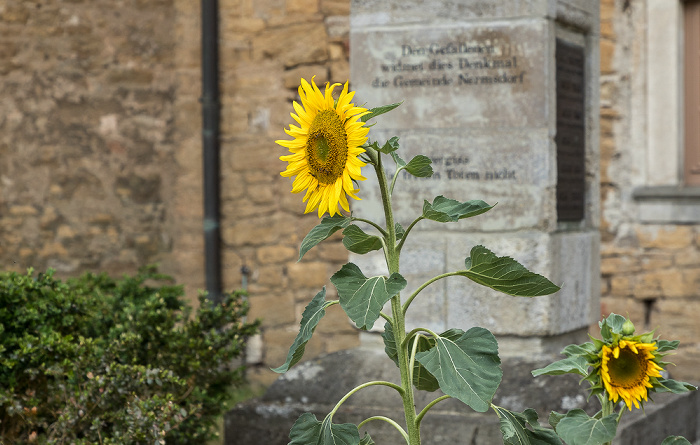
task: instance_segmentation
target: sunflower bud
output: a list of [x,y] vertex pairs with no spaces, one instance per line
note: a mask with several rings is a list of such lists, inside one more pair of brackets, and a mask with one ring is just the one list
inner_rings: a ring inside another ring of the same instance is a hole
[[635,330],[635,327],[633,323],[628,319],[624,322],[624,323],[622,327],[622,331],[621,331],[623,335],[628,336],[634,334]]

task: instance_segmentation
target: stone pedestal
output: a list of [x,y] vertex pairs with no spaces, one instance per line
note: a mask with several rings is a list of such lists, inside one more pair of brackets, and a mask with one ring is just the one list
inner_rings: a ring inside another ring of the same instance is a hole
[[[485,327],[499,337],[502,354],[543,354],[555,352],[599,317],[599,292],[598,55],[599,12],[597,2],[566,0],[495,1],[437,1],[429,3],[402,0],[352,1],[351,29],[351,79],[357,102],[372,106],[405,101],[397,110],[379,117],[369,137],[382,143],[394,134],[400,137],[401,155],[406,160],[418,154],[430,156],[435,174],[430,178],[401,177],[393,198],[397,221],[407,226],[422,210],[423,201],[441,195],[462,201],[480,199],[497,206],[486,214],[456,223],[442,224],[423,221],[415,228],[402,253],[401,273],[407,278],[409,291],[435,275],[460,269],[472,246],[482,244],[500,256],[510,256],[563,288],[551,297],[513,298],[455,277],[433,284],[417,299],[407,315],[408,329],[421,325],[437,331],[453,328]],[[370,180],[361,184],[362,201],[354,206],[355,215],[376,220],[383,219],[378,187]],[[382,256],[354,256],[350,258],[368,275],[386,273]]]

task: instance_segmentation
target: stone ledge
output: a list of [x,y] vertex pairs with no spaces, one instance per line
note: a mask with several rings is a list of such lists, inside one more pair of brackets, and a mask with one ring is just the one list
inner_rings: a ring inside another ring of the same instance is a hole
[[631,195],[638,205],[638,215],[641,222],[646,223],[660,223],[685,224],[700,223],[700,187],[658,186],[638,187]]

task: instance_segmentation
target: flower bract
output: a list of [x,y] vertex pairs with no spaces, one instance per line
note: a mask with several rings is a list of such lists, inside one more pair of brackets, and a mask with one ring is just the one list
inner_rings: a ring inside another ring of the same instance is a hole
[[299,126],[292,125],[284,131],[294,140],[278,140],[276,143],[289,149],[291,154],[279,158],[289,163],[281,175],[287,177],[295,176],[291,192],[296,193],[306,190],[303,201],[307,203],[305,213],[318,209],[319,218],[327,212],[332,216],[340,212],[340,208],[349,211],[348,196],[354,199],[359,199],[356,195],[360,190],[355,188],[356,181],[367,179],[361,175],[361,168],[366,164],[357,157],[366,151],[361,147],[367,140],[368,129],[359,118],[369,111],[350,102],[355,92],[348,92],[348,82],[345,83],[337,100],[333,99],[333,90],[341,84],[326,84],[325,93],[318,89],[312,77],[311,84],[302,78],[298,91],[302,103],[293,102],[295,113],[290,114]]

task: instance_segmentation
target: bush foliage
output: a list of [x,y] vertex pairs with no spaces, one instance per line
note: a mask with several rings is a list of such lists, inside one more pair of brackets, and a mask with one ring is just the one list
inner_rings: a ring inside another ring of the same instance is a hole
[[202,294],[196,312],[182,301],[183,289],[153,268],[146,268],[134,276],[115,280],[104,274],[89,274],[63,282],[55,278],[52,271],[36,275],[30,269],[26,275],[0,272],[0,442],[4,444],[203,444],[214,435],[216,418],[224,411],[228,389],[242,382],[242,368],[233,362],[242,354],[246,339],[256,331],[257,323],[245,323],[246,307],[239,292],[224,296],[220,305],[211,304]]

